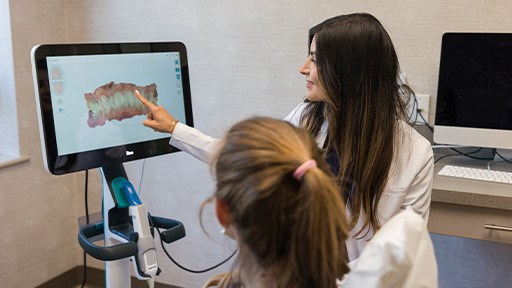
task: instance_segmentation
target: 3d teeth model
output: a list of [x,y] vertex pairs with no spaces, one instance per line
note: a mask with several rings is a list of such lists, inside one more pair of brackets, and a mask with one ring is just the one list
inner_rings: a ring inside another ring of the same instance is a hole
[[84,96],[87,103],[87,108],[89,112],[89,117],[87,121],[89,127],[93,128],[97,126],[103,126],[107,121],[116,120],[122,121],[124,119],[130,118],[139,115],[144,115],[149,112],[145,106],[138,100],[134,94],[136,89],[147,99],[152,103],[157,104],[157,87],[155,83],[145,86],[137,86],[131,83],[118,83],[110,82],[95,89],[93,93],[85,93]]

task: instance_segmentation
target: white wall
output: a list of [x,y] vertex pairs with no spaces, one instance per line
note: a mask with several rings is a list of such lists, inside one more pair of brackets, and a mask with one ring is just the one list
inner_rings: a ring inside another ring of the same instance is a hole
[[[5,287],[33,287],[81,263],[81,251],[76,240],[76,218],[83,214],[83,173],[57,177],[44,173],[39,144],[29,53],[33,45],[40,43],[147,41],[183,41],[188,47],[195,126],[214,136],[220,136],[234,122],[256,114],[283,117],[299,102],[305,90],[305,80],[297,71],[307,55],[307,29],[325,18],[340,14],[364,11],[374,14],[388,30],[397,48],[402,68],[416,92],[435,95],[436,91],[441,36],[444,31],[512,31],[512,2],[505,0],[445,1],[441,0],[387,1],[325,1],[262,0],[258,1],[200,1],[70,0],[18,0],[10,2],[16,92],[21,154],[31,157],[31,162],[0,170],[0,217],[13,220],[0,222],[0,247],[3,255],[0,259],[0,286]],[[208,239],[200,229],[197,215],[200,203],[213,191],[213,185],[207,166],[183,153],[146,160],[142,188],[142,198],[153,214],[182,220],[186,224],[188,237],[169,247],[177,260],[191,268],[200,269],[211,265],[231,252],[232,245],[217,234],[215,222],[210,220],[208,226],[215,241]],[[159,257],[163,272],[157,281],[187,287],[198,287],[208,275],[230,269],[228,264],[207,275],[195,275],[180,271],[160,252]],[[101,199],[98,172],[94,171],[91,176],[91,210],[98,211]],[[130,178],[137,188],[141,175],[142,161],[126,165]],[[93,261],[92,266],[101,267],[100,263]],[[210,210],[204,215],[211,220]]]

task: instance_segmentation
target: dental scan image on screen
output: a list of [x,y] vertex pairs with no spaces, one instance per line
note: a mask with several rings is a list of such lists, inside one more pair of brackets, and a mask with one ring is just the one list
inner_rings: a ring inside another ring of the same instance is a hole
[[107,121],[114,120],[122,121],[124,119],[130,118],[139,115],[146,115],[148,112],[146,107],[134,96],[134,91],[137,90],[147,99],[152,103],[157,105],[157,91],[155,83],[145,86],[137,86],[132,83],[117,83],[111,82],[95,89],[93,93],[86,93],[84,96],[87,102],[87,107],[89,111],[88,125],[92,128],[99,126],[103,126]]
[[147,118],[147,108],[133,95],[136,89],[149,101],[165,108],[180,121],[185,122],[184,103],[180,57],[179,52],[86,55],[74,56],[55,56],[47,57],[49,80],[58,156],[159,139],[168,138],[168,134],[156,132],[143,126],[142,122]]

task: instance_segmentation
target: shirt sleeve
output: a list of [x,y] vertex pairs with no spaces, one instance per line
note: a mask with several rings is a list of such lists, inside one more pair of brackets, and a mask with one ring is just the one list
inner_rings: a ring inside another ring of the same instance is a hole
[[[186,125],[180,122],[178,122],[172,134],[169,144],[177,148],[190,154],[203,162],[208,163],[214,151],[214,150],[220,139],[214,138],[203,133],[197,129]],[[300,116],[301,112],[305,105],[303,101],[283,119],[296,126],[299,126]]]
[[422,160],[419,165],[414,179],[405,197],[404,201],[400,210],[404,210],[406,206],[411,206],[415,212],[422,216],[427,222],[429,215],[431,200],[434,166],[434,158],[432,149],[430,143],[427,143],[430,145],[422,145],[422,149],[415,157],[421,158],[418,156],[423,154]]
[[178,122],[172,134],[169,144],[177,148],[190,154],[203,162],[208,163],[213,153],[214,149],[219,141],[219,139],[203,134],[202,132],[196,129],[185,124]]

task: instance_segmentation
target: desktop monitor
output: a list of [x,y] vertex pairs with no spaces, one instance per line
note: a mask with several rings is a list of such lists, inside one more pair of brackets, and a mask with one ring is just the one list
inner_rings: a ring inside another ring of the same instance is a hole
[[512,34],[506,33],[445,33],[442,38],[437,100],[434,133],[434,139],[436,143],[493,148],[512,149]]
[[58,175],[150,157],[178,151],[169,144],[170,134],[160,133],[143,126],[142,122],[146,119],[148,111],[134,95],[135,88],[151,102],[164,107],[180,121],[189,125],[193,125],[186,47],[180,42],[159,42],[157,43],[105,43],[83,44],[55,44],[34,46],[31,56],[41,143],[45,167],[50,173]]

